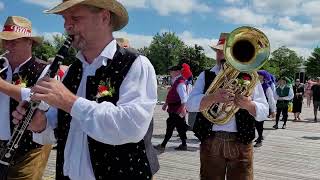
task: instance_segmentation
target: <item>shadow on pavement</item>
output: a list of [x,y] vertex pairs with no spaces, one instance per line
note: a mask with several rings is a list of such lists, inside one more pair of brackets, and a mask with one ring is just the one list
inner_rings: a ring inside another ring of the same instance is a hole
[[312,136],[303,136],[302,138],[306,139],[315,140],[320,140],[320,137]]

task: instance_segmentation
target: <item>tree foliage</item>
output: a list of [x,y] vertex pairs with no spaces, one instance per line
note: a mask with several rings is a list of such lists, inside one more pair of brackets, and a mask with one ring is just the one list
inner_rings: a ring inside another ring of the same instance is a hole
[[307,60],[305,64],[306,68],[306,75],[311,78],[320,77],[320,48],[318,47],[317,46],[311,54],[311,55]]
[[157,74],[168,74],[167,70],[169,66],[176,65],[180,65],[183,63],[187,63],[189,64],[194,75],[198,75],[202,71],[207,68],[212,66],[214,61],[212,59],[205,56],[203,48],[200,46],[196,45],[192,47],[187,46],[182,40],[177,37],[174,33],[167,32],[162,34],[156,34],[153,39],[149,47],[145,47],[138,50],[148,57],[153,65],[155,69]]
[[300,67],[303,60],[301,56],[300,58],[296,53],[296,52],[284,46],[283,46],[271,52],[271,57],[268,62],[264,65],[262,69],[264,69],[275,75],[276,77],[285,76],[293,79],[294,78],[296,73],[299,72],[299,67]]

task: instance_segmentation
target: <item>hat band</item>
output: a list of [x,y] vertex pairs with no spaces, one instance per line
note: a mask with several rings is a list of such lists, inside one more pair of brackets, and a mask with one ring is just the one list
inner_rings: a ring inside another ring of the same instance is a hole
[[225,39],[219,39],[218,43],[216,44],[219,45],[224,44],[225,43]]
[[31,36],[31,30],[24,27],[13,25],[5,25],[3,31],[4,32],[13,32],[20,33],[24,34],[28,36]]

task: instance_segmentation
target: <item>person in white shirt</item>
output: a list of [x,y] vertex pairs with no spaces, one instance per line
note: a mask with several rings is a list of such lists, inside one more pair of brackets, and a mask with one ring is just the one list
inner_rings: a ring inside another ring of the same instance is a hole
[[[263,90],[268,102],[269,106],[269,113],[271,118],[273,118],[275,117],[276,109],[276,101],[275,101],[271,85],[270,81],[272,81],[271,75],[268,71],[264,70],[259,70],[258,73],[260,82],[262,85]],[[258,134],[258,138],[254,141],[257,143],[253,146],[256,147],[260,147],[262,146],[263,136],[263,131],[264,121],[256,121],[256,127]]]
[[[38,59],[32,55],[32,47],[35,45],[39,45],[42,41],[41,37],[32,35],[32,27],[31,22],[29,19],[19,16],[9,16],[4,24],[3,30],[0,34],[0,46],[4,50],[9,52],[5,56],[9,63],[7,69],[0,74],[0,117],[0,147],[2,143],[6,150],[5,146],[10,139],[13,133],[14,125],[11,121],[11,114],[18,104],[19,101],[28,97],[30,90],[24,87],[28,87],[33,86],[41,75],[45,70],[46,65]],[[36,139],[31,131],[26,131],[23,137],[20,141],[17,149],[14,150],[13,162],[8,162],[10,159],[1,159],[5,157],[0,157],[0,159],[3,163],[7,162],[10,164],[7,174],[2,171],[0,177],[5,176],[9,179],[41,179],[48,160],[51,149],[51,145],[44,145]]]
[[[56,179],[92,180],[99,179],[151,179],[153,175],[159,168],[157,157],[151,143],[152,123],[152,118],[157,99],[157,85],[155,71],[149,60],[144,56],[120,47],[113,36],[113,32],[122,29],[128,22],[128,13],[121,3],[115,0],[102,0],[90,1],[68,0],[45,12],[52,13],[63,15],[65,29],[69,35],[74,36],[72,46],[79,50],[76,56],[77,60],[70,66],[63,79],[62,83],[54,79],[44,78],[31,90],[35,93],[31,99],[44,101],[52,106],[47,113],[38,111],[35,116],[30,127],[34,131],[44,133],[49,129],[55,129],[57,140],[57,156]],[[22,103],[14,113],[15,121],[19,121],[23,112]]]
[[168,69],[169,70],[172,82],[166,98],[166,100],[162,107],[163,110],[168,112],[169,116],[166,121],[166,132],[165,137],[162,143],[154,147],[162,153],[164,151],[168,141],[169,141],[172,136],[174,129],[176,128],[180,137],[182,144],[175,148],[177,150],[187,150],[187,145],[186,140],[187,138],[186,133],[188,129],[188,125],[186,123],[185,117],[187,113],[186,110],[185,104],[187,100],[188,96],[187,91],[186,80],[182,77],[181,72],[182,67],[177,65],[178,66],[173,66]]
[[[201,142],[200,147],[200,179],[208,180],[219,179],[232,179],[242,180],[253,179],[253,152],[252,141],[255,136],[255,120],[260,121],[265,120],[268,114],[268,105],[260,83],[257,84],[251,96],[247,97],[240,95],[235,95],[224,89],[219,89],[214,93],[206,95],[205,93],[207,89],[213,81],[216,76],[222,69],[223,63],[225,62],[223,49],[228,33],[221,33],[217,46],[212,46],[212,49],[216,51],[216,60],[217,64],[210,70],[206,70],[199,75],[196,81],[192,91],[188,99],[186,106],[189,112],[199,112],[196,120],[194,124],[193,130]],[[234,102],[240,109],[230,121],[223,125],[213,124],[203,116],[200,112],[210,107],[214,103],[231,103]]]
[[278,129],[278,124],[280,117],[281,112],[282,114],[282,119],[284,123],[283,124],[282,129],[285,129],[288,117],[288,108],[289,102],[293,99],[294,95],[294,93],[292,87],[292,86],[287,84],[290,80],[286,77],[283,76],[278,79],[278,85],[276,89],[276,93],[275,98],[277,101],[276,106],[277,110],[276,117],[276,123],[273,127],[274,129]]

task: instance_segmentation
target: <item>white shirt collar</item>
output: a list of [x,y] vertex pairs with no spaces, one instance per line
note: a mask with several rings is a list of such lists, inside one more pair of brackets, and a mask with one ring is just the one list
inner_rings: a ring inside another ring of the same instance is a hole
[[[94,60],[92,63],[92,64],[96,64],[97,63],[102,62],[102,65],[106,66],[107,64],[108,59],[113,59],[113,57],[117,49],[117,43],[115,39],[111,41]],[[87,64],[88,64],[85,59],[81,51],[80,51],[76,54],[76,58],[80,60],[82,63]]]

